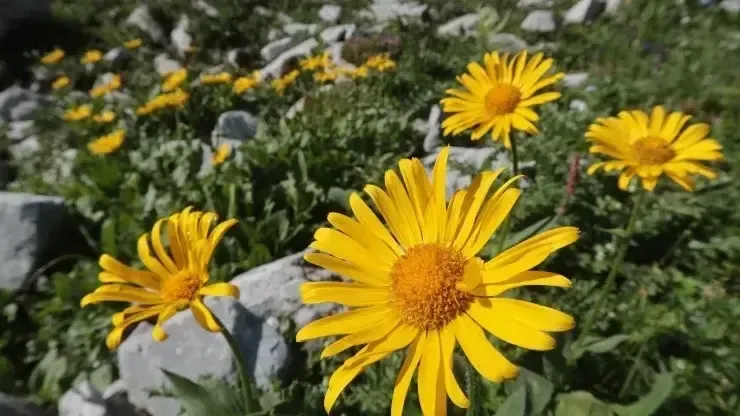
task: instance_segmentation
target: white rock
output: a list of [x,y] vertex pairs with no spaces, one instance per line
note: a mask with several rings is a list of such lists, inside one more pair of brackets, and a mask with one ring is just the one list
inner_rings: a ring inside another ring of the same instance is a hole
[[154,19],[147,5],[142,5],[135,8],[126,20],[126,24],[131,25],[136,27],[148,35],[154,40],[158,42],[164,41],[165,37],[164,31],[160,25]]
[[202,11],[206,15],[213,18],[218,17],[220,14],[218,10],[213,6],[209,3],[204,0],[196,0],[193,5],[198,10]]
[[515,35],[510,33],[493,33],[487,39],[488,47],[493,50],[496,50],[500,52],[504,52],[515,53],[528,48],[527,42]]
[[580,86],[585,83],[589,76],[588,72],[575,72],[566,74],[563,78],[563,82],[564,86],[572,88]]
[[621,6],[623,2],[622,0],[606,0],[606,2],[605,13],[611,15],[615,14]]
[[231,65],[237,68],[246,67],[250,60],[248,49],[244,48],[237,48],[230,50],[227,54],[227,62]]
[[289,35],[304,34],[314,35],[318,31],[319,27],[317,24],[311,24],[291,22],[284,25],[282,31]]
[[724,0],[720,3],[719,7],[724,10],[730,13],[739,13],[740,11],[740,0]]
[[120,47],[115,48],[111,49],[102,57],[106,62],[115,63],[119,62],[130,56],[124,48]]
[[294,41],[292,37],[285,37],[272,42],[271,42],[266,45],[260,50],[260,54],[262,58],[266,61],[270,61],[275,59],[282,53],[289,49],[294,45]]
[[159,53],[154,59],[154,66],[157,73],[162,76],[167,74],[178,70],[184,67],[177,61],[171,58],[165,53]]
[[553,6],[553,0],[518,0],[517,7],[521,9],[532,8],[548,8]]
[[440,36],[468,36],[474,33],[481,18],[480,14],[474,13],[470,13],[451,20],[437,28],[437,34]]
[[23,193],[16,193],[0,192],[0,227],[3,235],[0,239],[0,289],[14,291],[21,287],[27,277],[35,271],[37,267],[41,266],[42,256],[47,248],[53,241],[56,231],[62,223],[66,212],[63,199],[57,197],[41,196]]
[[569,106],[570,110],[579,112],[583,112],[587,110],[588,106],[586,102],[582,100],[578,99],[575,99],[570,102]]
[[376,20],[380,22],[385,22],[400,18],[400,19],[419,18],[427,8],[427,5],[414,2],[404,2],[397,0],[377,0],[369,7]]
[[288,110],[285,114],[285,118],[287,119],[291,119],[295,117],[299,112],[303,111],[303,110],[305,106],[305,97],[302,97],[293,104]]
[[217,147],[221,139],[226,139],[240,142],[255,138],[259,124],[259,119],[250,113],[244,111],[238,110],[236,111],[228,111],[221,114],[218,119],[217,124],[212,132],[211,139],[213,147]]
[[0,122],[31,120],[33,119],[33,113],[38,109],[50,103],[49,99],[43,96],[28,90],[22,88],[18,86],[13,86],[0,92]]
[[59,416],[110,416],[106,408],[106,404],[101,392],[97,391],[89,382],[84,381],[66,392],[60,399],[58,406]]
[[264,77],[269,77],[276,78],[283,75],[285,68],[285,63],[291,59],[306,57],[311,55],[313,51],[319,44],[317,40],[312,38],[313,39],[308,39],[300,44],[283,52],[272,61],[260,70]]
[[555,30],[556,26],[553,12],[549,10],[534,10],[529,13],[521,24],[521,29],[526,31],[537,32],[551,32]]
[[440,138],[441,120],[442,112],[439,105],[434,105],[430,111],[427,121],[427,129],[423,144],[423,149],[427,152],[431,152],[436,148],[442,144]]
[[566,11],[563,20],[565,24],[581,24],[587,21],[596,18],[603,8],[604,4],[597,0],[579,0],[576,4]]
[[175,27],[170,34],[170,39],[180,57],[185,57],[192,46],[193,37],[189,34],[190,24],[190,19],[185,15],[181,15]]
[[342,8],[339,6],[331,4],[326,4],[321,7],[318,13],[320,19],[325,22],[332,23],[336,22],[340,18]]
[[34,134],[36,131],[33,120],[25,120],[23,121],[12,121],[8,124],[8,128],[7,137],[14,142],[20,141]]
[[329,27],[325,29],[321,32],[319,36],[324,43],[331,44],[337,42],[343,41],[351,37],[355,30],[356,26],[353,24],[348,24],[344,25],[341,25]]

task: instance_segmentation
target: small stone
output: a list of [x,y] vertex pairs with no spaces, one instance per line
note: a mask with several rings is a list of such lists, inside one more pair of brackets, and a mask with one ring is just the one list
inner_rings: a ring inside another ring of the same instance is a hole
[[282,53],[286,51],[291,48],[294,44],[293,37],[285,37],[272,42],[271,42],[266,45],[260,50],[260,54],[264,61],[270,61],[276,58]]
[[621,7],[623,0],[606,0],[606,2],[605,13],[609,15],[614,15],[618,10]]
[[259,119],[250,113],[244,111],[239,110],[235,111],[229,111],[221,114],[218,119],[217,124],[212,133],[212,146],[217,147],[221,139],[226,139],[238,141],[243,141],[254,138],[256,136],[259,124]]
[[5,416],[47,416],[50,414],[43,409],[43,408],[23,399],[7,395],[7,394],[0,392],[0,415]]
[[305,97],[302,97],[291,106],[285,114],[285,118],[287,119],[291,119],[295,117],[299,112],[303,111],[306,102]]
[[719,7],[725,11],[729,13],[739,13],[740,11],[740,0],[724,0],[720,3]]
[[32,120],[34,112],[44,106],[50,103],[49,99],[39,94],[22,88],[18,86],[14,86],[0,92],[0,122]]
[[204,0],[196,0],[194,3],[194,7],[198,10],[202,11],[206,15],[210,17],[215,18],[220,15],[219,11],[213,6],[209,3]]
[[142,5],[135,8],[126,20],[126,24],[134,26],[151,37],[155,41],[160,42],[164,41],[165,37],[164,31],[160,25],[156,21],[151,14],[151,13],[147,5]]
[[469,36],[474,34],[481,17],[478,13],[470,13],[451,20],[437,28],[437,35],[442,36]]
[[517,7],[521,9],[534,8],[547,8],[552,7],[554,3],[553,0],[518,0]]
[[427,131],[423,143],[423,149],[427,152],[432,152],[434,149],[442,144],[440,139],[441,119],[442,113],[441,108],[437,105],[432,107],[427,120]]
[[586,102],[582,100],[578,99],[575,99],[571,101],[569,106],[570,110],[576,111],[579,112],[583,112],[587,110],[588,106]]
[[170,34],[170,39],[180,57],[185,57],[192,47],[193,38],[188,31],[190,27],[190,19],[185,15],[181,15],[175,27]]
[[407,19],[420,18],[427,9],[427,5],[414,2],[402,2],[398,0],[387,0],[377,1],[371,5],[370,10],[374,18],[380,22],[387,22],[396,19]]
[[88,381],[84,381],[66,392],[60,399],[58,406],[59,416],[109,416],[106,407],[106,403],[102,396],[101,392],[97,391]]
[[563,78],[563,85],[570,88],[578,87],[585,83],[589,76],[588,72],[578,72],[574,73],[570,73],[566,74]]
[[356,26],[353,24],[348,24],[344,25],[341,25],[329,27],[325,29],[321,32],[319,36],[324,43],[331,44],[337,42],[342,42],[351,37],[355,30]]
[[107,62],[113,63],[117,63],[122,61],[129,55],[125,49],[121,47],[117,47],[110,50],[103,56],[103,60]]
[[565,24],[580,24],[592,21],[596,19],[601,14],[605,8],[605,4],[603,2],[596,0],[581,0],[565,12],[564,19],[563,18]]
[[247,67],[251,61],[251,57],[247,48],[237,48],[230,50],[227,54],[227,62],[231,65],[237,68]]
[[154,66],[157,73],[162,76],[178,70],[184,67],[177,61],[171,58],[165,53],[159,53],[154,59]]
[[515,53],[528,48],[527,42],[515,35],[510,33],[496,33],[490,35],[487,39],[488,45],[490,49],[502,52]]
[[549,10],[534,10],[529,13],[521,24],[521,29],[527,31],[545,33],[555,31],[556,25],[553,12]]
[[342,8],[339,6],[330,4],[326,4],[321,7],[318,13],[320,19],[325,22],[332,23],[336,22],[339,18],[341,14]]
[[292,59],[297,59],[309,56],[313,53],[313,51],[319,44],[316,39],[311,38],[294,47],[291,48],[282,53],[260,70],[264,77],[269,77],[276,78],[282,76],[286,68],[286,63]]
[[306,34],[312,35],[317,32],[319,27],[317,24],[313,24],[299,23],[292,22],[284,25],[283,30],[287,35]]

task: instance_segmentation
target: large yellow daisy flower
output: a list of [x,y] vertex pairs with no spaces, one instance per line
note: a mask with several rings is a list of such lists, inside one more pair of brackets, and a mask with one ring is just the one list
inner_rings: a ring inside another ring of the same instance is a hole
[[618,186],[625,191],[634,175],[640,176],[644,190],[652,191],[655,187],[659,177],[664,174],[685,189],[691,191],[694,187],[694,180],[689,174],[698,174],[715,180],[716,174],[698,161],[713,161],[723,159],[722,147],[716,140],[707,138],[710,128],[708,124],[698,123],[683,129],[691,116],[678,112],[667,114],[663,106],[656,106],[649,116],[641,110],[623,111],[616,117],[599,118],[590,127],[585,136],[593,145],[590,149],[590,153],[600,153],[616,160],[596,163],[589,167],[588,173],[592,174],[602,168],[606,171],[623,171],[619,177]]
[[497,296],[510,289],[530,285],[571,287],[569,279],[555,273],[530,271],[556,250],[574,242],[578,236],[577,228],[562,227],[535,236],[503,252],[486,263],[477,256],[518,199],[520,191],[509,186],[518,178],[513,178],[491,193],[492,186],[503,170],[484,172],[474,180],[470,188],[456,192],[449,203],[445,202],[446,168],[449,148],[445,148],[439,155],[430,179],[418,159],[400,160],[401,179],[392,169],[385,173],[386,190],[369,184],[365,189],[385,221],[386,227],[356,193],[349,198],[355,218],[332,212],[327,218],[334,228],[319,228],[311,247],[321,252],[304,255],[307,261],[349,278],[354,282],[319,282],[302,284],[300,291],[304,303],[336,302],[353,308],[348,311],[311,322],[298,332],[297,341],[337,335],[344,336],[322,350],[322,357],[329,357],[355,346],[366,344],[355,355],[344,362],[330,378],[324,404],[328,413],[344,388],[368,366],[397,350],[409,347],[394,388],[391,415],[400,416],[413,374],[419,368],[417,382],[421,407],[425,416],[446,415],[446,394],[459,407],[469,407],[469,402],[452,373],[452,356],[457,342],[477,371],[489,380],[498,382],[517,375],[519,370],[491,345],[483,329],[512,344],[535,350],[547,350],[555,347],[555,340],[545,332],[569,330],[575,323],[570,316],[556,310],[524,301]]
[[456,78],[466,89],[450,89],[445,92],[452,96],[441,100],[444,112],[456,113],[443,121],[444,135],[455,134],[475,127],[471,137],[475,141],[490,131],[494,141],[503,140],[505,147],[510,148],[510,135],[512,128],[532,134],[536,134],[538,130],[534,123],[540,118],[531,107],[558,99],[562,95],[557,92],[549,92],[535,95],[539,90],[560,80],[565,74],[559,73],[543,78],[545,74],[553,65],[553,59],[543,59],[543,53],[537,53],[529,61],[526,49],[510,58],[507,54],[501,55],[497,52],[489,53],[484,56],[484,67],[476,62],[468,63],[468,73]]
[[[157,316],[158,320],[153,330],[153,338],[159,342],[168,338],[162,327],[163,323],[174,316],[179,310],[189,307],[198,323],[205,329],[212,332],[220,331],[221,327],[203,302],[203,296],[239,296],[238,287],[228,283],[217,283],[205,286],[209,279],[208,264],[215,249],[224,235],[237,221],[233,219],[222,222],[210,231],[212,223],[218,219],[216,213],[192,211],[190,207],[158,221],[153,226],[151,242],[147,233],[138,239],[138,255],[148,270],[138,270],[125,265],[105,253],[100,257],[99,264],[103,270],[99,275],[99,280],[105,284],[83,298],[80,306],[103,302],[129,302],[133,305],[112,316],[113,328],[107,338],[106,345],[113,350],[120,345],[125,329],[134,323]],[[163,225],[166,229],[171,255],[166,250],[161,240]]]

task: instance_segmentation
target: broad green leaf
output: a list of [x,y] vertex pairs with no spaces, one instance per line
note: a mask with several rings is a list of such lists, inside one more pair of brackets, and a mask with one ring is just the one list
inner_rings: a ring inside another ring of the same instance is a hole
[[600,231],[608,233],[615,236],[619,238],[626,238],[627,234],[625,230],[620,228],[613,228],[609,229],[598,227],[593,227],[596,229]]
[[595,398],[591,393],[584,391],[570,392],[572,393],[562,394],[557,396],[557,406],[553,416],[612,416],[609,406]]
[[519,231],[512,233],[507,237],[504,247],[507,248],[519,243],[535,235],[536,233],[540,233],[548,230],[552,226],[551,222],[555,217],[555,215],[550,215],[541,219]]
[[512,395],[510,395],[497,411],[495,416],[525,416],[527,408],[527,389],[525,385],[522,385],[516,389]]
[[118,255],[116,240],[116,222],[115,218],[107,218],[103,223],[101,227],[101,247],[104,253],[108,254],[114,257]]
[[630,336],[625,334],[619,334],[606,338],[605,338],[587,345],[586,344],[585,350],[595,353],[604,353],[612,350],[620,344],[625,341],[630,339]]
[[651,416],[665,401],[669,397],[674,385],[673,375],[669,373],[662,373],[657,375],[649,393],[631,405],[626,406],[615,404],[611,404],[611,409],[620,416]]
[[528,414],[535,415],[539,414],[546,408],[552,397],[554,391],[554,387],[552,383],[544,377],[523,367],[520,367],[520,374],[515,383],[515,392],[522,388],[520,387],[525,387],[527,392]]
[[100,391],[104,391],[113,381],[113,369],[111,364],[106,363],[90,372],[89,376],[89,380],[93,387],[94,387]]
[[192,416],[207,415],[214,411],[215,414],[214,404],[210,397],[209,391],[204,387],[188,379],[164,369],[161,370],[171,383],[174,395],[180,402],[182,407],[188,416]]

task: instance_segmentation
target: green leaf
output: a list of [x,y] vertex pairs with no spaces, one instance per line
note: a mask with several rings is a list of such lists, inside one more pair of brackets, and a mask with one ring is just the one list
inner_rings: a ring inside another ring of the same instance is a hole
[[605,353],[611,351],[623,342],[630,339],[630,336],[625,334],[619,334],[606,338],[605,338],[587,345],[584,350],[595,353]]
[[669,397],[674,385],[673,375],[669,373],[662,373],[657,375],[649,393],[631,405],[626,406],[615,404],[611,404],[611,409],[620,416],[651,416],[665,401]]
[[110,217],[104,221],[101,227],[101,247],[104,253],[108,254],[112,256],[117,256],[116,231],[116,221],[114,217]]
[[496,412],[495,416],[525,416],[527,408],[527,389],[525,385],[522,385],[513,392]]
[[191,416],[195,416],[211,414],[211,412],[215,413],[209,391],[202,386],[188,379],[163,369],[161,370],[171,383],[173,392],[175,396],[180,402],[187,415]]
[[519,231],[513,233],[508,236],[505,243],[504,247],[507,248],[519,243],[533,236],[535,233],[547,231],[549,229],[548,226],[551,226],[550,222],[554,219],[555,215],[549,215],[539,220],[527,227]]
[[598,227],[593,227],[596,229],[600,231],[608,233],[615,236],[619,238],[627,238],[627,234],[625,229],[619,228],[613,228],[609,229]]
[[557,399],[558,403],[553,416],[612,416],[612,413],[608,405],[595,398],[591,393],[584,391],[578,391],[569,393],[558,395]]
[[95,369],[91,372],[89,376],[89,380],[93,387],[94,387],[100,391],[102,391],[112,384],[113,380],[113,369],[111,364],[106,363]]
[[520,367],[520,374],[515,383],[516,392],[522,387],[526,388],[528,408],[528,414],[534,415],[539,414],[546,408],[552,397],[554,390],[554,386],[549,380],[542,376],[525,368]]

